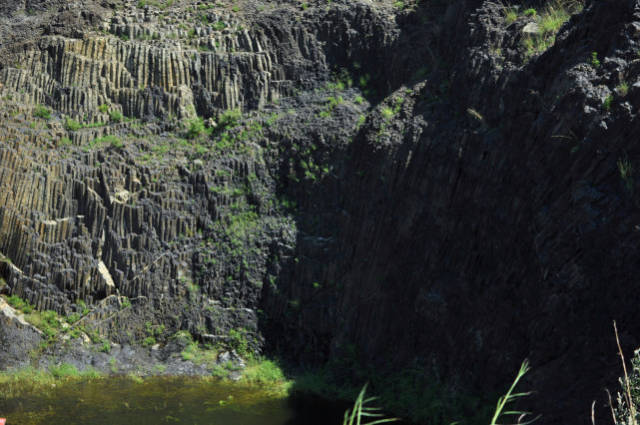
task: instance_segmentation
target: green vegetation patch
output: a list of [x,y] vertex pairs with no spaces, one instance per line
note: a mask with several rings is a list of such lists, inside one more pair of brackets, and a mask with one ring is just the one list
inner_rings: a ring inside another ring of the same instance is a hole
[[524,38],[523,42],[526,49],[526,55],[529,57],[543,52],[554,44],[556,35],[564,23],[568,21],[572,15],[580,12],[584,6],[582,1],[574,0],[556,0],[547,4],[541,12],[534,9],[527,9],[522,13],[526,16],[533,18],[538,27],[538,34],[531,34]]
[[20,398],[27,394],[35,394],[33,393],[45,394],[55,389],[56,385],[63,382],[72,382],[90,379],[97,379],[103,377],[96,369],[89,368],[80,372],[74,365],[63,363],[58,365],[50,365],[47,370],[37,369],[31,367],[15,370],[0,372],[0,400],[4,400]]
[[459,388],[447,385],[438,378],[438,374],[434,372],[433,365],[417,365],[394,371],[383,371],[359,361],[354,347],[348,347],[340,360],[331,362],[320,368],[310,369],[296,376],[291,391],[318,395],[328,399],[355,400],[364,384],[369,382],[371,391],[379,397],[379,403],[386,410],[416,423],[450,424],[456,422],[472,425],[485,425],[489,422],[495,410],[495,403],[499,395],[499,390],[492,394],[472,394],[464,392]]
[[46,107],[41,105],[37,105],[34,110],[33,112],[33,116],[47,120],[51,119],[51,111],[47,108]]

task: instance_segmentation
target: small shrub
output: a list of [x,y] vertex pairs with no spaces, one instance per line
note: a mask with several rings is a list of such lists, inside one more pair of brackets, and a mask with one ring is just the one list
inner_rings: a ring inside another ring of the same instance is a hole
[[205,132],[204,119],[197,117],[190,121],[187,133],[187,138],[194,139],[198,137]]
[[59,365],[53,365],[49,366],[49,371],[53,377],[57,378],[74,377],[78,377],[80,374],[78,370],[75,366],[68,363],[63,363]]
[[41,105],[37,105],[33,113],[34,117],[43,118],[41,119],[49,120],[51,117],[51,111],[45,107]]
[[609,111],[611,108],[613,101],[614,100],[613,95],[609,94],[604,100],[602,106],[604,111]]
[[98,108],[98,110],[102,113],[107,113],[109,109],[108,105],[104,104],[101,104]]
[[71,131],[76,131],[82,128],[82,125],[78,122],[71,118],[66,118],[64,126],[66,130]]
[[231,329],[228,334],[229,340],[229,344],[230,348],[234,349],[240,356],[245,357],[249,354],[248,342],[246,338],[246,331],[243,329],[238,330],[234,329]]
[[110,116],[110,120],[113,122],[118,123],[122,121],[123,117],[122,113],[120,111],[116,110],[112,110],[109,114]]
[[614,320],[614,330],[620,358],[622,363],[623,377],[619,378],[620,387],[622,392],[617,393],[616,402],[615,407],[608,390],[610,406],[613,418],[615,424],[628,425],[637,425],[639,420],[638,413],[640,409],[640,350],[635,350],[634,355],[631,360],[631,373],[628,372],[617,329],[616,323]]
[[591,62],[590,60],[591,65],[595,68],[599,68],[601,64],[598,58],[598,53],[594,51],[594,52],[591,53]]
[[539,28],[539,33],[525,38],[524,42],[527,52],[527,56],[532,56],[546,50],[554,44],[556,35],[564,23],[568,21],[572,14],[578,13],[582,9],[583,5],[581,1],[571,2],[556,0],[547,4],[542,11],[538,14],[535,9],[528,9],[524,11],[525,15],[535,18]]
[[81,313],[83,316],[88,314],[90,310],[89,309],[86,304],[83,300],[78,300],[76,303],[77,306],[81,309]]
[[395,114],[392,108],[386,106],[381,109],[382,118],[383,117],[386,121],[391,120],[394,116]]
[[280,383],[286,381],[286,379],[282,370],[275,361],[267,360],[257,360],[249,363],[243,374],[243,379],[250,383],[267,384]]
[[80,314],[76,312],[69,315],[65,318],[66,322],[70,324],[73,324],[80,320],[81,316]]
[[107,135],[96,139],[90,144],[90,148],[107,144],[117,149],[121,148],[125,145],[120,138],[114,135]]
[[61,327],[61,324],[58,316],[56,312],[50,310],[41,312],[35,311],[25,316],[25,318],[28,322],[42,331],[46,335],[49,340],[53,339],[58,333]]
[[59,146],[68,146],[72,145],[72,141],[70,138],[66,137],[62,137],[59,142]]
[[505,22],[507,26],[510,25],[515,22],[518,18],[518,14],[516,9],[512,7],[505,8],[504,15]]
[[20,310],[25,313],[30,313],[33,311],[33,307],[26,301],[15,295],[9,296],[6,300],[11,306],[18,310]]
[[626,188],[629,192],[633,192],[634,184],[634,180],[633,176],[634,172],[632,164],[630,160],[626,157],[621,158],[617,161],[617,165],[619,172],[620,176],[624,183]]
[[155,337],[151,336],[149,336],[143,339],[142,344],[144,347],[149,347],[154,345],[156,344],[156,340]]
[[629,87],[628,83],[624,82],[623,82],[617,86],[616,89],[620,96],[625,97],[628,93]]
[[232,128],[238,125],[239,122],[242,117],[241,109],[237,109],[233,109],[225,111],[219,116],[218,121],[218,126],[223,130]]

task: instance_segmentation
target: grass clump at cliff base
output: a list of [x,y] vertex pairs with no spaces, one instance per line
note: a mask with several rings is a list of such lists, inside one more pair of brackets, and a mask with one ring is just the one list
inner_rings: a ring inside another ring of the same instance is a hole
[[[206,365],[211,371],[211,375],[216,379],[229,381],[233,372],[240,372],[240,377],[237,383],[241,385],[258,386],[277,396],[286,397],[292,385],[292,381],[286,377],[278,361],[254,354],[249,351],[245,339],[240,337],[232,346],[220,347],[199,344],[187,331],[180,331],[171,338],[183,339],[187,344],[181,353],[182,359],[201,365]],[[245,367],[241,368],[232,362],[218,363],[218,355],[221,350],[233,350],[239,353],[245,360]]]
[[309,369],[297,375],[290,389],[291,394],[311,394],[330,400],[339,400],[350,401],[356,399],[364,383],[369,383],[370,393],[377,396],[377,402],[385,411],[417,423],[443,423],[447,424],[457,422],[473,425],[488,424],[495,409],[495,401],[500,394],[469,394],[445,385],[426,367],[411,367],[399,371],[382,373],[374,369],[353,365],[346,369],[343,364],[330,363],[321,368]]
[[67,363],[63,363],[58,365],[50,365],[48,369],[37,369],[30,367],[19,369],[0,372],[0,400],[16,398],[21,397],[26,394],[46,394],[47,391],[55,388],[57,384],[68,382],[75,382],[83,380],[96,379],[101,379],[104,375],[94,369],[88,369],[80,371],[73,365]]

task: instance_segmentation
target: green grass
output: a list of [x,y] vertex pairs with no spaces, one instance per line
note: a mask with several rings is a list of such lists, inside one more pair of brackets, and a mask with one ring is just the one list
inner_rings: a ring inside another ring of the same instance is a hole
[[53,340],[61,330],[61,320],[57,313],[51,310],[43,311],[42,312],[34,310],[33,312],[26,315],[25,319],[34,326],[42,331],[49,341]]
[[275,361],[266,359],[260,359],[258,360],[251,360],[243,372],[243,380],[248,383],[259,384],[263,385],[268,384],[278,384],[288,382],[281,368]]
[[95,139],[87,146],[85,148],[86,151],[105,145],[109,145],[117,149],[122,148],[124,145],[123,141],[118,137],[114,135],[107,135],[102,137]]
[[109,114],[110,118],[111,121],[117,123],[121,122],[123,119],[123,115],[120,111],[116,110],[112,110]]
[[34,110],[33,112],[33,116],[47,120],[51,119],[51,111],[47,108],[41,105],[37,105]]
[[634,174],[633,165],[629,159],[626,155],[622,158],[618,159],[617,164],[619,174],[627,190],[632,194],[634,187]]
[[504,417],[515,417],[512,419],[521,425],[524,425],[530,423],[536,420],[537,418],[527,421],[523,421],[523,418],[530,415],[530,412],[514,410],[506,410],[507,406],[514,403],[524,397],[529,396],[532,392],[515,392],[515,389],[519,382],[530,369],[528,361],[526,359],[522,364],[513,382],[505,395],[501,396],[498,401],[490,425],[498,425],[498,421]]
[[620,95],[620,96],[624,97],[628,94],[629,88],[629,87],[628,83],[623,81],[616,87],[616,89]]
[[16,309],[21,311],[26,314],[30,313],[34,311],[34,307],[28,302],[15,295],[13,295],[6,298],[7,303]]
[[145,347],[150,347],[156,344],[157,342],[154,336],[149,336],[145,338],[144,338],[142,342],[142,345]]
[[[621,345],[616,323],[614,320],[613,325],[618,351],[622,365],[623,377],[619,378],[621,390],[617,395],[615,405],[613,402],[610,392],[606,389],[609,399],[609,404],[614,423],[624,425],[638,425],[638,411],[640,411],[640,350],[636,350],[631,360],[631,373],[628,372],[624,354]],[[595,405],[595,400],[592,406],[592,413]]]
[[223,130],[227,130],[232,128],[238,125],[242,117],[242,112],[238,108],[225,111],[218,117],[218,129]]
[[28,367],[16,370],[12,370],[0,372],[0,400],[17,399],[29,394],[40,394],[44,395],[56,388],[56,384],[94,379],[101,379],[103,375],[91,367],[80,372],[74,365],[63,363],[58,365],[50,365],[47,370],[39,369]]
[[572,15],[580,12],[583,7],[583,2],[578,0],[556,0],[547,4],[539,13],[534,9],[528,9],[523,12],[526,16],[534,18],[539,28],[539,33],[526,37],[523,41],[528,56],[532,56],[543,52],[554,44],[556,35],[564,23],[568,21]]
[[70,118],[66,118],[64,126],[66,130],[71,131],[76,131],[82,128],[82,125],[78,122]]
[[381,114],[384,119],[388,121],[389,120],[391,120],[394,116],[395,114],[392,108],[386,106],[381,109]]
[[505,22],[507,26],[512,24],[513,23],[518,19],[518,14],[516,9],[512,7],[509,7],[504,9],[504,16]]
[[[373,425],[398,421],[400,418],[384,418],[384,414],[380,413],[380,408],[368,406],[368,404],[377,399],[375,397],[365,398],[366,388],[367,390],[367,384],[365,384],[355,400],[353,408],[346,411],[344,415],[343,425]],[[368,418],[372,418],[375,420],[366,423],[362,421]]]
[[188,122],[188,126],[187,135],[186,135],[188,139],[195,139],[208,132],[204,124],[203,118],[197,117]]

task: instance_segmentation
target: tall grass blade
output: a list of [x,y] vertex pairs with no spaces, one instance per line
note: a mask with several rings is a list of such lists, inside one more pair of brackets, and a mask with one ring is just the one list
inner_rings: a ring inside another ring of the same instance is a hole
[[522,425],[529,424],[540,418],[537,417],[525,422],[520,421],[531,413],[529,412],[505,410],[506,406],[520,398],[525,397],[531,394],[531,392],[514,392],[517,385],[522,378],[530,369],[528,360],[524,360],[513,382],[505,395],[500,397],[497,403],[495,412],[490,424],[491,425],[498,425],[498,421],[502,416],[511,415],[519,415],[520,417],[517,424]]
[[398,418],[387,418],[377,419],[370,422],[362,423],[362,417],[377,418],[384,416],[380,411],[382,409],[378,407],[366,406],[365,405],[377,399],[376,397],[365,398],[366,389],[368,384],[365,384],[359,394],[354,403],[353,408],[345,412],[343,421],[343,425],[374,425],[398,421]]

